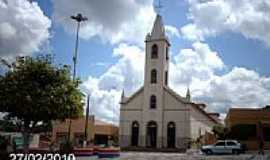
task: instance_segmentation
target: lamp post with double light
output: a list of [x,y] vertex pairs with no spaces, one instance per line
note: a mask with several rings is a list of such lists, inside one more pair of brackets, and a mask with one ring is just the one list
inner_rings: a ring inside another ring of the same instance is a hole
[[[77,22],[76,37],[75,45],[75,49],[73,57],[73,80],[74,84],[76,80],[76,74],[77,58],[78,52],[79,38],[79,34],[80,26],[81,22],[89,20],[87,18],[87,17],[82,16],[81,12],[80,14],[79,12],[76,16],[72,16],[70,17],[71,19],[76,21]],[[70,113],[68,131],[68,141],[70,141],[71,127],[72,121],[71,117],[71,113]],[[71,112],[71,108],[70,111]]]

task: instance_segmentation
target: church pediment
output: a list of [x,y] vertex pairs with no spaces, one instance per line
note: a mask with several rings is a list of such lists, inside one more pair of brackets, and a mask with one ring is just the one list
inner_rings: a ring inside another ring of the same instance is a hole
[[124,104],[128,103],[133,99],[139,95],[140,93],[144,93],[143,92],[144,87],[142,87],[134,93],[129,97],[127,97],[121,100],[120,104]]
[[184,103],[189,103],[186,98],[181,96],[177,93],[167,86],[164,86],[164,90],[168,92],[171,96],[175,97],[179,102]]

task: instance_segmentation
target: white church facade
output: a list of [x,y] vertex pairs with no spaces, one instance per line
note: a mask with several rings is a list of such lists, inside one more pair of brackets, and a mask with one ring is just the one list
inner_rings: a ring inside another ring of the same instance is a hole
[[169,62],[169,50],[170,44],[168,39],[165,34],[165,31],[161,16],[157,14],[151,33],[147,34],[145,41],[145,47],[146,51],[144,77],[144,85],[137,91],[132,96],[126,97],[123,92],[120,103],[121,105],[120,109],[119,136],[120,147],[136,146],[141,147],[166,148],[188,148],[190,140],[196,139],[207,132],[211,132],[212,126],[218,123],[217,118],[210,114],[205,111],[205,105],[191,102],[189,90],[184,98],[178,94],[168,86]]

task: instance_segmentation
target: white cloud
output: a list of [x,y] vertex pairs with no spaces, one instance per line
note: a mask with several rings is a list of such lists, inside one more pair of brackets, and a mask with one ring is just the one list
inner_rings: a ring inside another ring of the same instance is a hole
[[213,77],[215,70],[219,70],[224,68],[225,67],[221,59],[219,58],[217,53],[211,50],[207,44],[197,42],[192,45],[193,48],[189,49],[183,49],[177,54],[173,57],[174,63],[171,63],[171,75],[170,79],[172,84],[174,84],[174,86],[178,86],[180,84],[185,85],[185,89],[192,81],[193,80],[198,79],[201,81],[207,81],[212,77]]
[[123,43],[113,50],[113,55],[119,58],[118,62],[110,67],[106,72],[99,77],[94,77],[90,76],[87,81],[83,82],[82,88],[91,94],[91,106],[92,110],[98,118],[112,122],[118,122],[119,108],[120,97],[122,92],[122,89],[125,88],[125,94],[129,95],[138,89],[142,85],[143,77],[144,58],[144,54],[143,50],[137,47],[132,45],[128,45]]
[[188,24],[184,26],[181,29],[181,35],[186,39],[192,40],[193,41],[197,40],[201,41],[205,41],[204,40],[203,34],[201,30],[197,28],[197,26],[193,24]]
[[34,52],[39,51],[43,44],[46,43],[50,35],[49,30],[51,23],[50,19],[44,15],[42,11],[36,2],[31,2],[24,0],[11,0],[5,1],[1,0],[0,3],[0,57],[11,58],[17,55],[28,55]]
[[173,26],[169,25],[166,25],[165,28],[166,34],[170,36],[174,36],[178,38],[180,38],[180,34],[177,28]]
[[[230,71],[222,75],[219,75],[215,72],[226,69],[225,64],[219,56],[217,52],[213,51],[206,43],[196,42],[189,48],[180,50],[179,53],[172,57],[173,61],[170,64],[170,70],[169,75],[170,81],[169,86],[183,96],[185,96],[187,85],[190,86],[193,101],[207,103],[209,111],[215,111],[224,115],[229,107],[261,107],[269,103],[270,99],[270,78],[261,76],[255,71],[239,67],[235,67]],[[110,122],[118,122],[119,110],[119,104],[122,88],[125,88],[126,95],[130,95],[138,89],[143,83],[144,56],[145,54],[143,50],[133,45],[128,45],[123,43],[113,50],[113,55],[119,57],[119,60],[103,74],[99,77],[91,77],[81,86],[91,94],[91,108],[97,117]]]
[[197,102],[202,102],[208,104],[208,110],[223,113],[223,114],[227,112],[228,108],[233,107],[262,107],[270,102],[270,77],[265,77],[261,76],[255,71],[240,67],[235,67],[228,72],[222,75],[215,73],[219,70],[224,70],[226,67],[222,60],[215,51],[211,50],[207,44],[199,42],[195,42],[192,49],[182,49],[174,58],[174,63],[171,63],[170,83],[173,89],[185,97],[186,87],[190,86],[192,97]]
[[221,76],[217,76],[210,81],[207,87],[195,98],[208,102],[211,108],[209,109],[216,111],[222,112],[226,112],[229,107],[247,107],[251,108],[256,107],[262,107],[270,103],[270,90],[269,86],[270,78],[268,77],[263,77],[254,71],[239,67],[234,67],[230,72],[226,74]]
[[81,13],[90,19],[82,25],[80,37],[87,39],[97,36],[102,40],[114,44],[122,42],[129,42],[138,44],[142,45],[145,36],[147,31],[149,31],[153,23],[155,16],[154,10],[152,6],[153,1],[151,0],[144,1],[138,0],[127,0],[123,1],[117,0],[112,1],[102,0],[93,0],[89,1],[81,0],[58,0],[53,2],[54,4],[54,18],[57,23],[63,25],[66,31],[74,33],[75,29],[75,24],[71,21],[69,17],[80,12]]
[[262,41],[269,45],[270,45],[270,34],[267,29],[270,28],[270,2],[267,0],[255,0],[257,1],[249,0],[203,0],[205,1],[197,0],[189,0],[189,11],[188,18],[193,22],[181,28],[181,32],[184,36],[186,38],[193,40],[202,40],[206,36],[215,36],[221,33],[228,31],[240,33],[247,38],[257,39]]

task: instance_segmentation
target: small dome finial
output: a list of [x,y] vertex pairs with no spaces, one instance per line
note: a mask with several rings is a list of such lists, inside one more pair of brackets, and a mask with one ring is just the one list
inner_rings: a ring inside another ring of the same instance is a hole
[[190,103],[191,101],[191,96],[189,87],[187,87],[186,98]]
[[121,99],[124,99],[125,98],[124,89],[122,90]]

